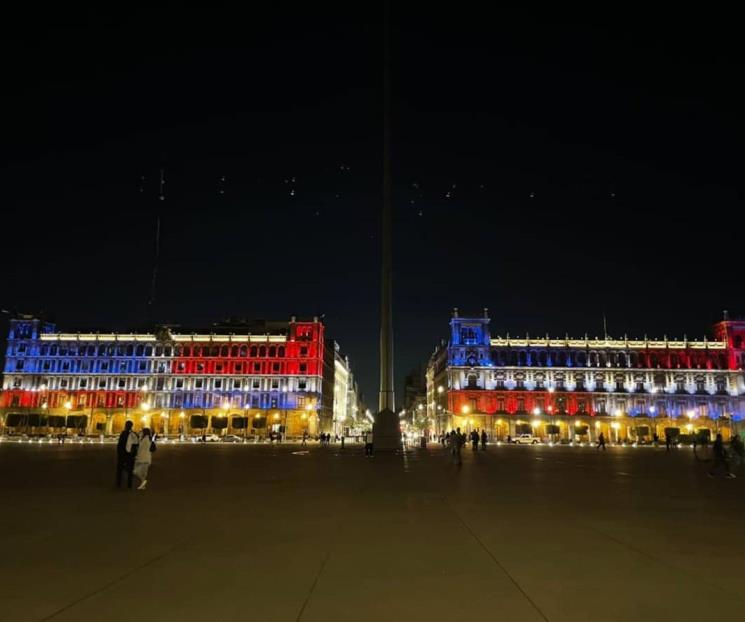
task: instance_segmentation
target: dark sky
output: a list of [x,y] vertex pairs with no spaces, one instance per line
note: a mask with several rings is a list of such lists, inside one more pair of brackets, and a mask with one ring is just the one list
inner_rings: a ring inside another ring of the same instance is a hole
[[[130,328],[146,321],[156,213],[162,213],[162,241],[155,319],[205,325],[228,315],[280,318],[324,313],[329,332],[349,354],[371,406],[376,402],[381,123],[381,12],[379,3],[361,2],[339,8],[281,9],[243,14],[221,9],[147,8],[40,11],[5,15],[3,32],[2,249],[6,264],[1,306],[26,311],[49,310],[63,328]],[[735,19],[726,15],[654,16],[553,21],[536,15],[484,15],[467,3],[394,10],[394,41],[395,316],[397,377],[427,357],[438,338],[446,336],[450,309],[490,310],[494,334],[600,335],[604,311],[612,335],[702,336],[723,310],[745,312],[743,284],[743,49]],[[166,200],[158,201],[158,169],[166,169]]]

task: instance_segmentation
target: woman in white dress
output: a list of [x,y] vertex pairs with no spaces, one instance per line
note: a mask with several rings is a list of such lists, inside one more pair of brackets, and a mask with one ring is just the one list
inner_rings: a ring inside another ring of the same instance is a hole
[[147,481],[148,471],[152,461],[153,443],[151,436],[151,432],[149,428],[144,428],[141,433],[141,437],[138,446],[133,473],[141,480],[141,484],[138,486],[138,490],[144,490],[147,485]]

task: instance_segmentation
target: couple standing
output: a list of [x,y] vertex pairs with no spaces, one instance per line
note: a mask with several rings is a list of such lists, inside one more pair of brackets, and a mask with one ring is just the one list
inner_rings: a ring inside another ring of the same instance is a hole
[[121,488],[122,473],[127,472],[128,488],[132,489],[133,473],[141,482],[137,490],[146,489],[148,471],[152,461],[152,453],[157,449],[149,428],[144,428],[139,436],[133,431],[133,421],[126,421],[124,431],[120,434],[117,446],[116,488]]

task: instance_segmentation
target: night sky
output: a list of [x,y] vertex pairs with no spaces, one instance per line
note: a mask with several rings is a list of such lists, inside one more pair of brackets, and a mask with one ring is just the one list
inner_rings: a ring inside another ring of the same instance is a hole
[[[27,312],[47,310],[63,329],[131,329],[146,323],[157,212],[162,214],[161,255],[154,320],[203,326],[227,316],[283,318],[324,314],[328,330],[349,356],[370,405],[376,405],[382,132],[381,3],[361,2],[339,8],[290,9],[242,14],[220,9],[108,9],[5,14],[3,35],[2,248],[5,264],[0,306]],[[452,306],[465,313],[490,307],[493,334],[601,335],[603,312],[612,336],[703,336],[726,308],[734,315],[745,312],[743,281],[743,49],[733,16],[672,18],[652,15],[560,21],[515,15],[485,16],[466,3],[394,9],[394,309],[397,378],[426,358],[446,329]],[[158,200],[159,169],[166,169],[165,201]]]

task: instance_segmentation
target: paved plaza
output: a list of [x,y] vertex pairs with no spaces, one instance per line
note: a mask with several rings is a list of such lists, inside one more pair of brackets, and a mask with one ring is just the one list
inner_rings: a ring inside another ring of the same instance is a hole
[[360,445],[302,448],[298,445],[161,445],[155,456],[148,491],[114,491],[114,445],[37,445],[0,443],[2,481],[0,581],[1,621],[174,620],[200,621],[431,620],[665,620],[740,619],[745,611],[745,479],[711,479],[689,449],[614,447],[601,454],[591,447],[493,446],[482,452],[464,451],[462,467],[455,467],[440,445],[367,459]]

